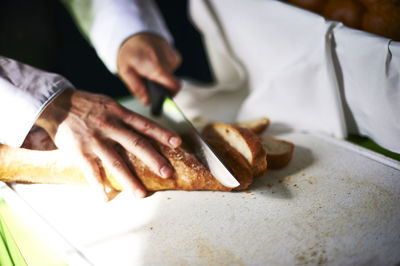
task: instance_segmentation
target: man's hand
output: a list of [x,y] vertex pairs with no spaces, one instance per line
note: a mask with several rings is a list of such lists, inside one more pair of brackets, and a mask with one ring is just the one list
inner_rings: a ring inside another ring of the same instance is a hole
[[173,169],[165,158],[156,151],[153,147],[142,135],[152,138],[167,146],[175,148],[181,144],[181,140],[178,136],[159,126],[153,122],[141,116],[126,109],[108,97],[75,90],[67,90],[60,95],[46,108],[37,121],[36,124],[46,130],[58,148],[67,152],[78,160],[90,185],[107,195],[105,191],[105,174],[103,166],[110,170],[111,172],[124,188],[139,197],[144,197],[146,193],[145,189],[135,177],[119,154],[113,149],[117,143],[141,160],[155,173],[164,178],[170,177],[173,173]]
[[168,88],[174,96],[179,90],[181,85],[177,78],[172,74],[181,63],[181,58],[178,52],[165,40],[160,36],[150,33],[139,33],[126,40],[121,46],[119,50],[117,62],[118,66],[118,74],[133,94],[146,106],[149,102],[149,96],[142,78],[145,78],[161,84]]

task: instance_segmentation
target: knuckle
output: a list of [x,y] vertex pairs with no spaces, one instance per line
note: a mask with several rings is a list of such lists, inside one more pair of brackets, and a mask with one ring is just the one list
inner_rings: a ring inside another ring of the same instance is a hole
[[123,164],[121,160],[115,159],[114,161],[113,159],[111,166],[112,164],[113,169],[114,168],[120,169],[123,168]]
[[115,101],[113,101],[109,103],[109,105],[108,109],[113,113],[120,112],[122,108],[121,105],[117,102]]
[[138,121],[140,120],[141,116],[129,110],[127,110],[126,115],[125,119],[124,117],[125,122],[131,125],[137,125]]
[[164,71],[161,66],[156,68],[152,71],[151,78],[156,79],[163,76],[164,75]]
[[[110,126],[110,122],[108,117],[104,115],[97,116],[96,114],[91,120],[93,124],[94,127],[99,128],[109,128]],[[92,135],[94,135],[93,133]]]
[[119,70],[119,74],[122,76],[130,75],[131,73],[129,66],[128,66],[124,64]]
[[147,120],[143,120],[142,122],[141,120],[140,128],[142,133],[148,133],[148,132],[153,130],[155,128],[154,125],[154,124]]
[[130,140],[131,145],[136,148],[145,148],[147,145],[147,143],[145,139],[141,137],[137,136],[136,137],[132,137]]

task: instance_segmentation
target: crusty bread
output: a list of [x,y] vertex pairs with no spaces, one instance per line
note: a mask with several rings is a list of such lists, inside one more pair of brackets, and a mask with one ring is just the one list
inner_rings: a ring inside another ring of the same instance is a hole
[[0,145],[0,180],[7,182],[41,183],[58,184],[64,183],[73,184],[80,184],[85,183],[85,179],[79,167],[75,165],[72,159],[64,155],[58,150],[45,151],[24,149],[25,148],[14,148],[4,145]]
[[[86,180],[80,168],[74,160],[56,148],[52,141],[43,130],[39,129],[34,131],[29,135],[24,143],[24,148],[14,148],[4,145],[0,145],[0,180],[7,182],[42,183],[59,184],[87,184]],[[257,135],[248,129],[221,123],[215,123],[207,126],[204,131],[205,137],[211,146],[232,172],[241,185],[234,190],[244,190],[252,183],[254,177],[263,175],[266,170],[266,154]],[[137,176],[148,191],[171,190],[211,190],[230,191],[231,189],[220,184],[202,164],[192,155],[182,148],[173,149],[151,140],[150,143],[169,161],[175,171],[172,177],[164,180],[154,173],[140,160],[133,155],[127,152],[121,147],[117,147],[117,151],[125,160],[132,171]],[[123,188],[110,172],[105,169],[106,179],[106,184],[111,190],[121,191]]]
[[243,128],[246,128],[250,130],[256,134],[260,134],[268,127],[270,123],[270,119],[266,117],[262,117],[257,119],[246,121],[234,123],[233,125],[236,126]]
[[[86,180],[81,170],[72,159],[67,157],[60,150],[44,151],[32,150],[21,148],[14,148],[4,145],[0,145],[0,180],[7,182],[41,183],[56,184],[86,184]],[[229,191],[230,189],[223,186],[191,155],[186,152],[182,149],[171,149],[161,144],[157,143],[159,151],[167,158],[175,170],[173,176],[168,179],[162,179],[154,173],[138,159],[134,156],[125,152],[120,152],[122,156],[129,159],[129,166],[131,169],[141,181],[148,191],[169,190],[175,189],[184,190],[216,190]],[[121,186],[112,175],[106,169],[106,174],[109,186],[115,190],[122,190]]]
[[123,156],[128,159],[130,169],[140,178],[142,183],[148,191],[171,190],[199,190],[230,191],[231,189],[226,187],[219,183],[209,171],[192,155],[181,148],[173,149],[154,141],[153,140],[152,144],[170,163],[175,170],[173,176],[167,179],[163,179],[155,174],[140,160],[130,153],[123,153]]
[[204,128],[202,132],[203,136],[209,140],[214,139],[217,141],[224,142],[228,143],[232,148],[236,150],[245,158],[251,169],[252,173],[254,177],[262,176],[265,172],[267,167],[266,154],[261,144],[258,136],[250,130],[248,129],[222,123],[211,123]]
[[261,142],[267,154],[267,164],[269,169],[277,169],[285,167],[291,160],[294,148],[294,144],[288,141],[282,140],[267,136],[261,136]]

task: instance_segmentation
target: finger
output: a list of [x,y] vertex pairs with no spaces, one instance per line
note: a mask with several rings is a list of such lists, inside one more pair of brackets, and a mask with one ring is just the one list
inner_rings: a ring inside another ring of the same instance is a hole
[[137,197],[142,198],[146,196],[146,190],[140,182],[129,169],[122,157],[112,148],[103,144],[99,144],[96,148],[96,153],[98,154],[102,161],[118,181],[122,185],[124,189],[132,193]]
[[124,70],[120,72],[121,77],[122,79],[128,87],[128,88],[143,105],[147,105],[149,102],[149,97],[145,85],[140,77],[135,71],[134,69],[128,67]]
[[111,139],[122,145],[125,149],[133,154],[137,157],[152,170],[156,174],[163,178],[168,178],[172,176],[173,172],[172,168],[164,157],[160,155],[148,141],[143,137],[131,131],[125,129],[119,128],[112,129],[108,129],[107,136]]
[[181,56],[177,50],[173,49],[167,58],[168,58],[168,68],[166,68],[168,73],[172,73],[173,72],[178,68],[182,61],[182,57]]
[[97,195],[107,201],[109,200],[105,188],[103,181],[105,176],[104,170],[102,166],[99,158],[93,154],[82,153],[80,162],[81,168],[87,181],[89,185]]
[[152,72],[152,74],[148,76],[148,80],[149,79],[166,87],[171,92],[173,96],[177,94],[179,91],[181,87],[181,83],[174,75],[167,72],[161,69],[156,71]]
[[121,106],[121,113],[119,115],[124,123],[130,126],[143,135],[147,136],[163,144],[172,148],[176,148],[180,146],[182,141],[179,136],[164,128],[160,126],[154,122],[138,114],[134,113],[127,109]]

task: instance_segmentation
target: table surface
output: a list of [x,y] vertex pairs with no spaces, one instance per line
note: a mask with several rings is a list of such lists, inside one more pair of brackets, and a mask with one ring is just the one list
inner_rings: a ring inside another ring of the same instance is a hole
[[96,265],[264,265],[268,264],[279,265],[308,264],[350,265],[357,264],[392,265],[400,262],[400,176],[400,163],[354,145],[327,137],[296,132],[285,132],[273,127],[266,133],[294,142],[296,146],[292,160],[286,168],[279,170],[270,170],[251,185],[249,190],[244,192],[195,192],[173,191],[157,192],[144,199],[134,199],[122,193],[112,202],[103,203],[90,196],[86,187],[59,185],[14,185],[15,190],[24,199],[62,235]]

